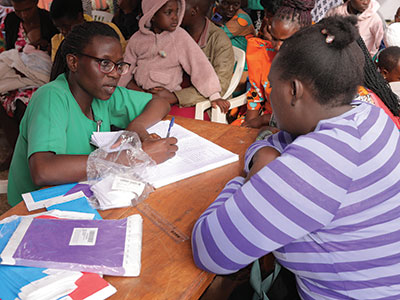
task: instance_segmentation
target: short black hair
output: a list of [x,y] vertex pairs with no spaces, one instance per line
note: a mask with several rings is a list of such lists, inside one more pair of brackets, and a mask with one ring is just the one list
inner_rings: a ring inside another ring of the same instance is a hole
[[396,94],[393,92],[388,83],[377,69],[375,63],[373,62],[368,50],[362,38],[361,37],[356,41],[364,54],[365,59],[364,74],[364,81],[363,85],[375,93],[395,116],[399,116],[400,110],[399,100]]
[[106,24],[105,23],[93,21],[94,22],[85,22],[82,24],[74,26],[72,29],[62,42],[57,52],[51,71],[50,80],[54,80],[60,74],[68,71],[66,60],[66,56],[69,54],[77,54],[82,53],[86,46],[91,42],[94,37],[98,36],[102,36],[113,37],[120,41],[119,37],[113,28]]
[[79,14],[83,14],[83,8],[82,1],[80,0],[53,0],[51,4],[50,11],[50,15],[53,20],[56,20],[61,18],[66,17],[70,19],[74,19],[78,17]]
[[357,17],[348,17],[334,16],[322,20],[318,23],[300,30],[284,42],[276,58],[276,65],[281,71],[281,79],[286,80],[290,80],[297,79],[307,83],[312,87],[314,96],[320,104],[333,107],[351,103],[357,92],[358,86],[362,84],[363,80],[363,76],[364,58],[361,49],[357,46],[356,39],[360,36],[356,27],[357,21]]
[[391,46],[381,51],[379,55],[378,56],[378,61],[377,65],[379,68],[383,68],[390,72],[397,67],[398,63],[400,59],[400,47],[396,46]]
[[192,6],[198,6],[202,15],[206,16],[209,11],[211,7],[214,2],[213,0],[185,0],[192,4]]
[[273,15],[277,12],[278,8],[281,6],[282,0],[261,0],[260,3],[266,11]]

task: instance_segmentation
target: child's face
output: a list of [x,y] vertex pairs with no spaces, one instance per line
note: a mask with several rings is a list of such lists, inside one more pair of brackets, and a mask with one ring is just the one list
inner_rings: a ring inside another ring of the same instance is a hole
[[384,76],[387,82],[389,82],[400,81],[400,58],[397,63],[397,66],[390,72],[384,72],[383,76]]
[[179,19],[179,8],[177,0],[170,0],[159,9],[153,17],[151,21],[152,25],[152,30],[156,33],[160,33],[166,31],[172,32],[177,28]]
[[234,16],[241,5],[241,1],[239,0],[220,0],[219,3],[218,7],[218,11],[222,16],[225,20],[229,20]]
[[350,5],[356,10],[361,13],[365,11],[368,7],[370,2],[370,0],[351,0]]
[[53,23],[56,27],[61,33],[62,35],[66,36],[71,30],[74,26],[84,23],[84,19],[82,14],[80,14],[78,18],[73,18],[73,19],[66,16],[57,19],[53,19]]

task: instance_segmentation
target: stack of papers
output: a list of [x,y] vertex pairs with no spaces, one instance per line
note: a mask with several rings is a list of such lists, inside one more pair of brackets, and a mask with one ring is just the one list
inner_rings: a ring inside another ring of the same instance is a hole
[[117,220],[81,220],[59,219],[43,219],[27,217],[21,220],[0,255],[1,264],[35,267],[98,273],[110,275],[125,276],[138,276],[140,272],[142,233],[142,219],[140,215],[133,215],[125,219]]
[[[207,140],[175,123],[172,127],[169,136],[178,138],[178,150],[175,156],[163,163],[149,168],[148,173],[144,179],[150,183],[156,188],[158,188],[183,179],[214,169],[239,160],[239,156]],[[96,132],[92,137],[92,143],[100,147],[107,147],[115,142],[122,132]],[[149,133],[155,133],[164,138],[168,131],[170,121],[162,121],[147,129]]]
[[[39,299],[44,300],[57,299],[72,300],[95,299],[105,299],[114,294],[117,290],[112,286],[99,275],[91,273],[85,273],[74,271],[67,271],[42,268],[0,265],[0,296],[2,300],[27,299]],[[94,218],[93,214],[70,212],[64,212],[55,210],[26,217],[12,216],[0,222],[0,253],[5,248],[9,240],[23,220],[34,218],[56,218],[81,219]]]

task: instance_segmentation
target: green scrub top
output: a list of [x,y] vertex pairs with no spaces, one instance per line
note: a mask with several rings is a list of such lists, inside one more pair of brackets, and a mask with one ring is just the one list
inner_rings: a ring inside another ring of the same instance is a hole
[[130,90],[118,86],[109,100],[94,99],[92,105],[95,121],[89,119],[84,115],[69,88],[65,74],[61,74],[57,79],[39,88],[32,97],[20,125],[20,130],[9,172],[8,191],[8,203],[13,206],[19,203],[22,199],[21,194],[39,189],[32,181],[28,161],[29,157],[36,152],[53,152],[57,154],[75,154],[88,155],[96,148],[89,143],[92,133],[97,130],[97,120],[103,120],[99,131],[110,131],[110,126],[114,125],[121,128],[125,128],[136,117],[141,114],[147,104],[152,98],[151,94]]

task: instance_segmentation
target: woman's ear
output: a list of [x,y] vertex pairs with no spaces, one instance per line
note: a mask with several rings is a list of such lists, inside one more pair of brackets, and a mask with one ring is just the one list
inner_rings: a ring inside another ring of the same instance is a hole
[[302,82],[296,79],[294,79],[291,83],[291,96],[292,94],[291,105],[294,106],[295,106],[298,101],[301,100],[302,97],[304,93],[304,88]]
[[76,55],[72,54],[67,54],[66,57],[66,62],[68,69],[72,72],[76,72],[78,65],[78,59]]

